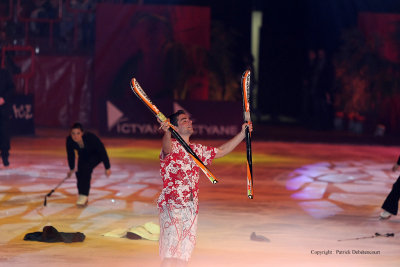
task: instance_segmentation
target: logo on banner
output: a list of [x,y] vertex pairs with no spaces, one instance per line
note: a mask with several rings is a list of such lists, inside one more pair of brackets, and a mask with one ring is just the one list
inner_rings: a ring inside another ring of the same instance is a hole
[[[156,136],[162,135],[159,129],[159,125],[153,116],[149,113],[145,115],[141,114],[139,119],[136,117],[129,116],[129,114],[137,114],[141,113],[134,108],[128,112],[110,101],[106,101],[107,117],[107,123],[105,124],[108,132],[120,135],[127,135]],[[201,114],[210,121],[202,122],[198,112],[192,115],[184,107],[185,105],[193,105],[193,103],[186,103],[182,104],[177,102],[173,102],[173,112],[180,110],[182,110],[191,117],[192,120],[195,121],[193,117],[197,117],[197,122],[193,125],[194,134],[201,136],[217,137],[228,136],[234,136],[240,129],[237,124],[226,120],[226,113],[219,113],[215,111],[215,103],[196,103],[197,105],[190,106],[194,111],[199,110],[200,104],[207,112]]]
[[25,95],[15,94],[13,100],[11,104],[10,120],[10,129],[13,134],[17,135],[22,134],[22,135],[29,134],[34,134],[35,130],[34,123],[34,117],[35,117],[34,113],[33,96],[31,95]]
[[120,110],[109,101],[106,102],[107,108],[107,116],[108,130],[110,131],[120,120],[124,115],[122,111]]
[[109,101],[106,101],[107,111],[107,127],[109,132],[113,131],[114,128],[118,134],[129,135],[134,134],[138,134],[147,135],[145,134],[158,135],[158,125],[153,123],[140,123],[132,122],[132,119],[124,116],[124,113],[117,107]]
[[20,119],[31,120],[33,117],[32,108],[32,104],[13,104],[12,106],[14,114],[14,118],[16,119]]

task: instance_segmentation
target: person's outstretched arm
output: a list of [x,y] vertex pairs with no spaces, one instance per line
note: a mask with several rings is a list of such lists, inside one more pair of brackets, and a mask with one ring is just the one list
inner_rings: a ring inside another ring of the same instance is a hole
[[[234,137],[219,147],[215,158],[220,158],[228,154],[229,153],[244,139],[245,135],[245,130],[248,125],[247,123],[244,123],[240,132]],[[250,123],[249,128],[250,126],[250,131],[252,131],[252,126]]]

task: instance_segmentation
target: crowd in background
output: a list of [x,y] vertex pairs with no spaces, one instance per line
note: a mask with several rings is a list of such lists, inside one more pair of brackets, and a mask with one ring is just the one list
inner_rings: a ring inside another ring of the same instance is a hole
[[30,45],[38,48],[42,53],[51,52],[63,53],[80,51],[84,49],[91,52],[94,43],[95,23],[95,7],[97,3],[104,2],[119,2],[114,0],[28,0],[22,0],[20,1],[12,0],[12,7],[10,15],[10,3],[0,5],[0,18],[1,46],[8,45]]

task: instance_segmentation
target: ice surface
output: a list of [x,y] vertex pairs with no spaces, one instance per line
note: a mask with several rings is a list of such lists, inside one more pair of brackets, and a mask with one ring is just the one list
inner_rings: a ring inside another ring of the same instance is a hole
[[[253,162],[254,187],[255,197],[251,201],[246,194],[245,159],[245,145],[236,148],[235,160],[242,154],[243,163],[226,160],[210,167],[216,177],[224,177],[215,185],[200,177],[200,203],[197,242],[189,267],[291,266],[303,267],[371,266],[400,267],[399,253],[400,237],[398,231],[399,219],[395,216],[387,221],[378,221],[380,206],[398,175],[390,171],[397,148],[390,147],[272,142],[256,142],[252,149],[256,159],[267,159],[272,154],[288,160],[284,162],[263,160]],[[65,135],[53,142],[46,138],[14,137],[12,149],[11,162],[19,162],[14,169],[0,170],[0,266],[37,267],[44,265],[62,267],[111,266],[115,267],[136,266],[160,266],[157,242],[110,238],[101,235],[116,229],[124,229],[150,221],[158,222],[157,197],[161,189],[158,157],[141,161],[112,158],[112,176],[106,179],[102,165],[95,170],[88,206],[79,209],[75,204],[77,196],[76,179],[69,179],[48,198],[47,207],[43,206],[44,197],[65,176],[67,168],[65,161]],[[27,232],[41,231],[45,225],[51,225],[60,231],[69,232],[79,231],[87,235],[84,243],[56,244],[23,241],[23,237]],[[104,140],[117,148],[142,147],[159,148],[161,142],[128,138]],[[394,232],[396,237],[337,242],[341,239],[371,235],[376,232]],[[351,250],[380,251],[380,255],[339,255],[336,250]],[[250,239],[252,232],[267,238],[271,242],[255,242]],[[317,255],[314,251],[330,251],[334,252],[330,255]],[[217,146],[222,142],[209,140],[210,144]]]
[[297,199],[321,199],[323,196],[327,188],[328,184],[324,182],[314,182],[309,184],[303,189],[300,192],[292,194],[292,198]]

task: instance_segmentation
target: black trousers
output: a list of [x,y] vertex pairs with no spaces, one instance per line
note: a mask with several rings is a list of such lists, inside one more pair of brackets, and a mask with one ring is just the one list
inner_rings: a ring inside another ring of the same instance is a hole
[[395,183],[394,183],[391,191],[385,200],[382,206],[382,208],[392,214],[397,215],[398,211],[398,203],[400,199],[400,175]]
[[8,115],[4,113],[6,111],[1,110],[0,113],[0,146],[1,156],[3,163],[4,167],[9,165],[8,157],[9,159],[10,141],[10,137],[9,120],[6,116]]
[[78,159],[78,171],[76,172],[77,184],[78,192],[79,194],[89,196],[91,182],[91,178],[93,170],[101,161],[99,159],[91,158],[87,160],[83,159],[85,160]]

